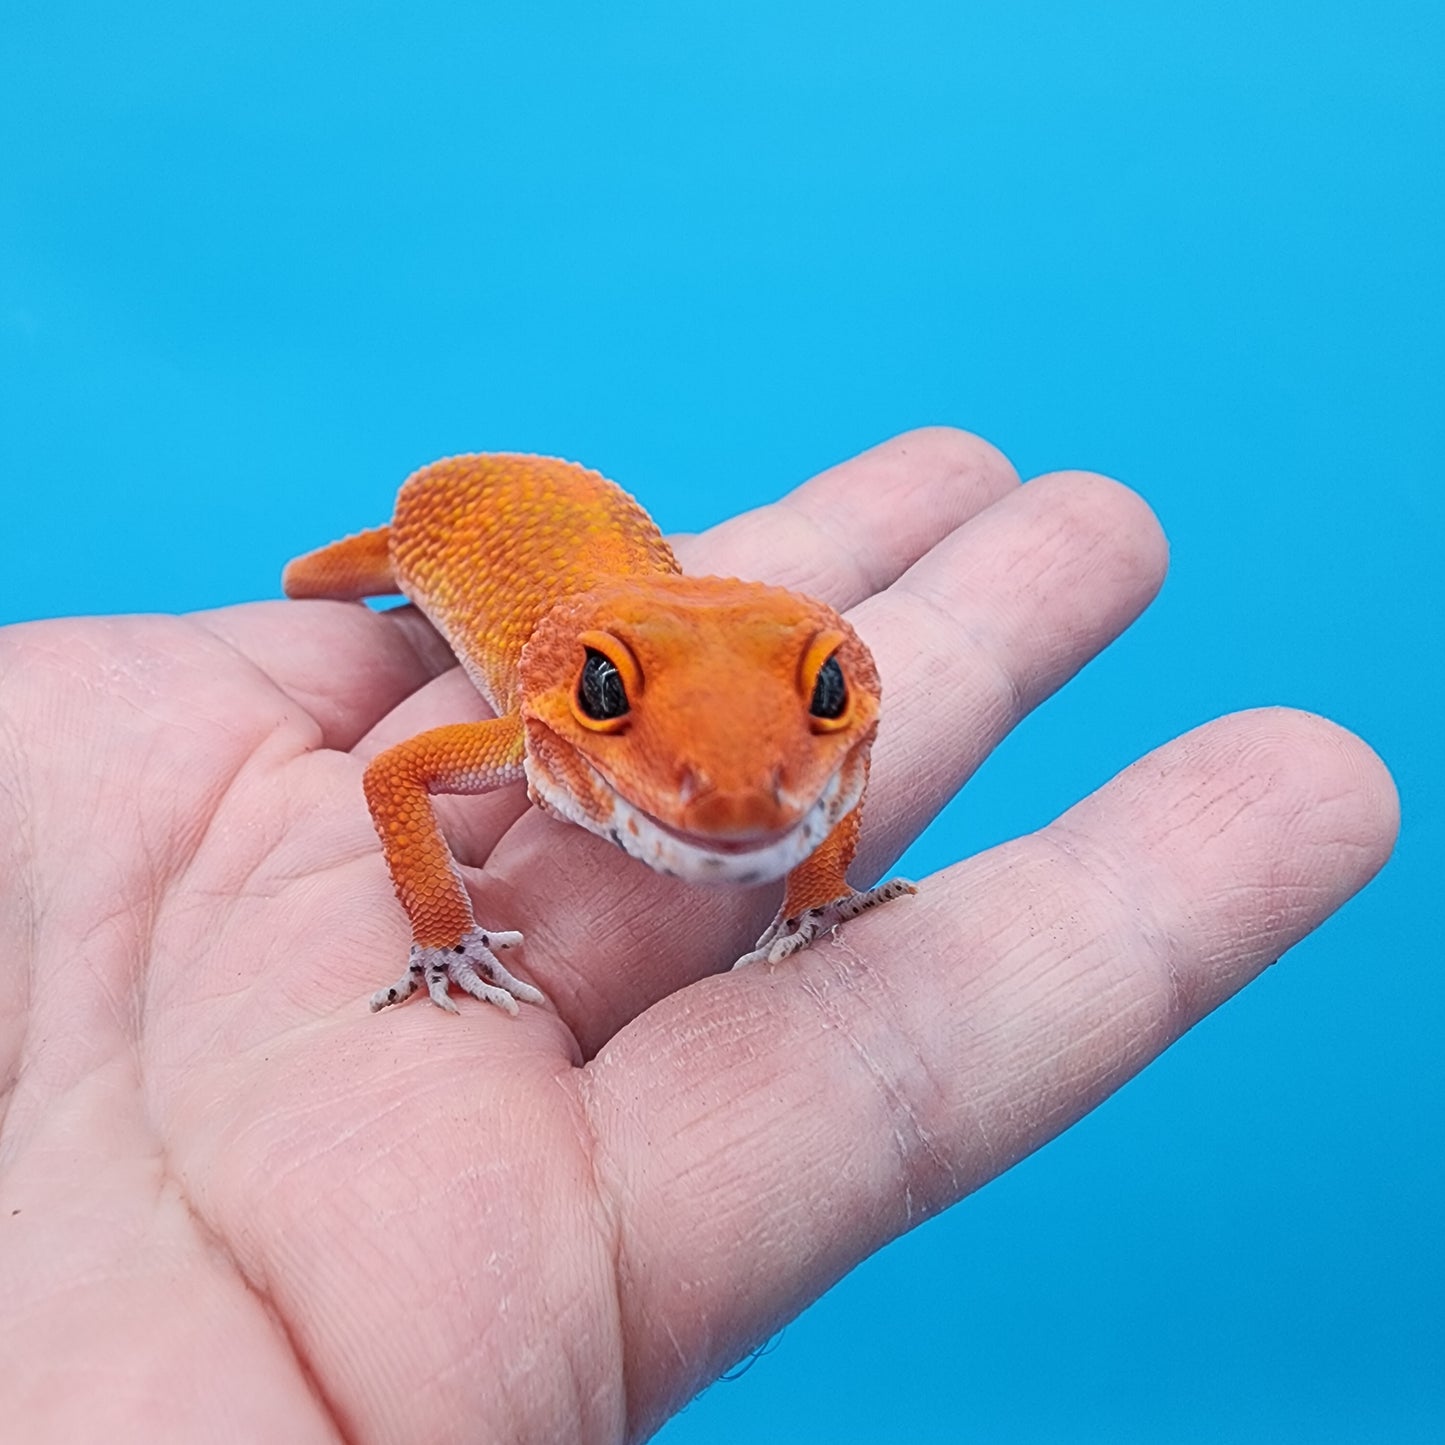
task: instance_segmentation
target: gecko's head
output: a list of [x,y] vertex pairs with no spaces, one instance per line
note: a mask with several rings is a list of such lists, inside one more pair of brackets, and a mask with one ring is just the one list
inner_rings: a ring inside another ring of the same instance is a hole
[[823,603],[776,588],[728,579],[661,576],[632,580],[562,600],[538,626],[521,657],[522,711],[526,732],[526,768],[532,797],[550,811],[611,840],[659,871],[697,882],[756,884],[780,877],[812,853],[861,798],[878,714],[879,680],[871,654],[846,622]]

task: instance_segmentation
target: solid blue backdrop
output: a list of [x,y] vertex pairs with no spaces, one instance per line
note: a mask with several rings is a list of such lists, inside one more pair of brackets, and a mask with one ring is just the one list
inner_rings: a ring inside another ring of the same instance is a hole
[[1445,1432],[1442,870],[1440,500],[1445,26],[1438,3],[1219,0],[1197,3],[686,4],[114,4],[7,0],[0,22],[0,455],[7,539],[0,619],[80,611],[179,610],[274,594],[284,559],[386,515],[395,485],[415,465],[455,450],[527,449],[578,457],[620,479],[670,528],[691,529],[774,496],[812,472],[906,427],[940,421],[981,431],[1028,473],[1079,465],[1121,476],[1154,504],[1174,544],[1172,578],[1141,624],[1013,736],[908,858],[916,874],[1042,823],[1151,746],[1224,710],[1279,701],[1321,711],[1364,734],[1397,773],[1406,816],[1398,857],[1359,900],[1064,1138],[861,1268],[798,1321],[739,1381],[717,1385],[663,1431],[663,1441],[1435,1441]]

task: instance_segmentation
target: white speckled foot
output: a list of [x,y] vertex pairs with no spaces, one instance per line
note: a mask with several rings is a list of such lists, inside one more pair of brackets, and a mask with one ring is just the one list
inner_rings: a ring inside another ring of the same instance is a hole
[[370,1007],[373,1012],[408,999],[424,983],[431,1001],[448,1012],[458,1012],[449,995],[449,985],[454,984],[464,991],[516,1015],[518,1001],[540,1004],[547,1002],[540,991],[513,976],[496,957],[493,951],[515,947],[522,942],[522,935],[514,931],[489,931],[473,928],[455,948],[427,948],[414,943],[406,973],[391,987],[379,990],[371,996]]
[[907,879],[897,878],[869,890],[853,892],[816,909],[809,910],[795,918],[777,918],[759,939],[754,949],[736,960],[734,969],[758,962],[776,963],[808,945],[823,933],[877,905],[903,895],[917,893],[917,886]]

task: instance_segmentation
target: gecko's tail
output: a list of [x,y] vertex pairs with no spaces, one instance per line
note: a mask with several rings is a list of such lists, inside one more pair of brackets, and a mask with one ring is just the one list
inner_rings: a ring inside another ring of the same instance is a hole
[[355,600],[367,596],[393,594],[398,591],[389,556],[389,527],[383,526],[348,537],[289,562],[283,573],[282,586],[287,597]]

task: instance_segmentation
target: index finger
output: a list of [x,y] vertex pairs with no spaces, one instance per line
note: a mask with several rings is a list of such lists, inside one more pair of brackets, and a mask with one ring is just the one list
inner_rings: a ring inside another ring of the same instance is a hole
[[729,519],[675,546],[685,571],[763,581],[824,600],[841,612],[887,587],[946,536],[1019,485],[1018,475],[1004,456],[981,438],[949,428],[929,427],[901,434],[815,476],[776,502]]

